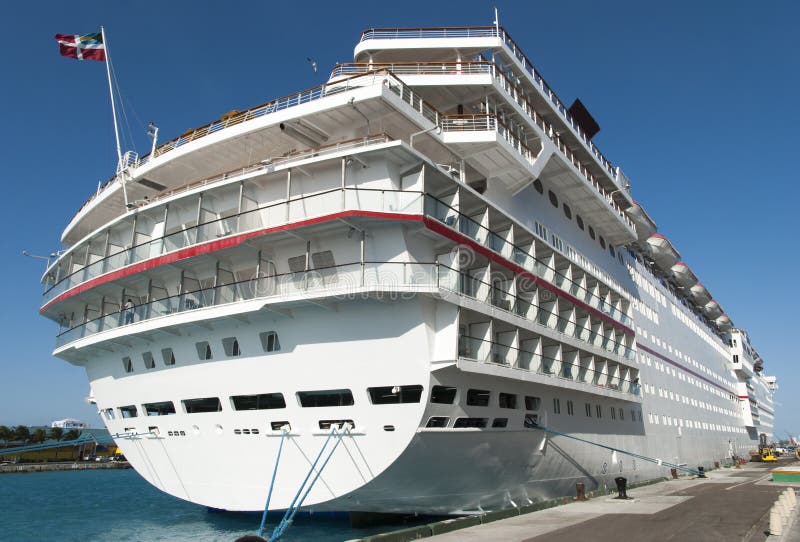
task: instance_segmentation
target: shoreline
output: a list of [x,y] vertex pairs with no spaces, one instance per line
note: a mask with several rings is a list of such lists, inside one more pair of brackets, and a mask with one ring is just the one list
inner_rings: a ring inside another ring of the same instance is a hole
[[63,462],[41,463],[25,463],[4,465],[0,466],[0,474],[8,474],[61,471],[84,470],[119,469],[127,469],[131,468],[127,461],[117,461],[113,462]]

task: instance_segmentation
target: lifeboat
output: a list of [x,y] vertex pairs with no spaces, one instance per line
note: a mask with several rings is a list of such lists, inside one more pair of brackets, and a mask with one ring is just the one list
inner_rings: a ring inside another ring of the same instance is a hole
[[702,307],[712,299],[710,292],[699,282],[690,288],[690,292],[696,304],[700,307]]
[[721,331],[728,331],[732,326],[732,322],[728,315],[724,313],[715,319],[715,323]]
[[659,268],[666,273],[670,272],[672,266],[676,264],[680,259],[680,255],[672,245],[670,241],[662,235],[658,234],[654,234],[646,240],[651,256]]
[[705,304],[703,308],[704,311],[709,318],[716,318],[722,315],[722,310],[720,306],[716,301],[712,299],[712,300]]
[[698,281],[696,276],[686,264],[682,262],[677,262],[671,269],[673,278],[678,285],[688,289],[693,285],[697,284]]
[[634,204],[626,209],[625,211],[634,223],[635,225],[639,243],[644,244],[650,236],[656,233],[657,227],[655,223],[640,204],[634,200]]

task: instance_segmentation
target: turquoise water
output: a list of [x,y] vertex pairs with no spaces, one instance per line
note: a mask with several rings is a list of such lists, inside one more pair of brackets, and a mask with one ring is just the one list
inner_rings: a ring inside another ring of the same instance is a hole
[[[260,523],[260,514],[211,513],[204,508],[169,496],[152,487],[132,470],[92,470],[0,475],[0,540],[19,542],[27,541],[56,540],[60,542],[77,541],[154,541],[231,542],[244,534],[255,534]],[[389,526],[366,529],[351,528],[347,519],[317,517],[297,518],[282,540],[288,541],[342,541],[391,530]],[[275,526],[279,519],[271,516],[268,525]]]

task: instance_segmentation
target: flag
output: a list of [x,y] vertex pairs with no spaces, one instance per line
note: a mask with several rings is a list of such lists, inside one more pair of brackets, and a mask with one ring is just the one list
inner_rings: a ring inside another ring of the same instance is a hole
[[103,42],[102,33],[94,33],[85,35],[74,35],[56,34],[55,38],[60,46],[60,55],[81,60],[90,60],[105,61],[106,57],[105,46]]

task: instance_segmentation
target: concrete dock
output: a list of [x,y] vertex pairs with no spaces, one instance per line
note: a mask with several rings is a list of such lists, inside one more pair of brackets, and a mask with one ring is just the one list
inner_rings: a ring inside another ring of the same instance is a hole
[[[736,541],[751,542],[767,540],[769,525],[769,510],[783,489],[800,484],[771,482],[770,465],[752,463],[741,469],[724,469],[710,472],[706,479],[697,478],[673,480],[632,490],[628,493],[632,500],[622,501],[607,497],[601,497],[502,520],[428,538],[433,542],[504,541],[547,542],[560,541],[608,541],[625,540],[648,541]],[[792,530],[797,533],[800,527],[795,523]]]
[[[772,482],[771,470],[776,464],[748,463],[740,469],[725,468],[709,472],[706,478],[684,477],[628,490],[629,500],[616,500],[613,495],[597,496],[585,502],[575,502],[493,521],[488,516],[467,526],[468,521],[459,521],[465,528],[430,536],[418,530],[407,538],[398,532],[371,537],[365,540],[395,542],[425,537],[433,542],[554,542],[567,541],[608,542],[622,540],[637,541],[687,541],[800,542],[800,522],[797,508],[782,537],[769,536],[770,510],[782,491],[789,487],[800,492],[800,482]],[[443,532],[441,524],[430,524],[430,533]],[[781,461],[780,465],[789,465],[788,461]]]

